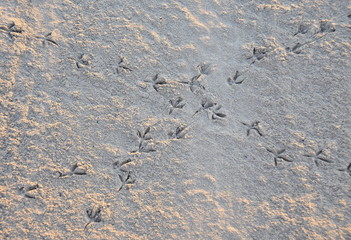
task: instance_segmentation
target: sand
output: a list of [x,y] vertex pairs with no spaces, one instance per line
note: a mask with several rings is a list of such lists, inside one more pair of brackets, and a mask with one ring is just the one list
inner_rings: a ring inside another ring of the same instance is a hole
[[351,81],[351,52],[351,2],[324,0],[309,1],[265,0],[261,1],[197,0],[191,1],[59,0],[1,0],[0,5],[0,170],[0,239],[261,239],[351,239],[351,138]]

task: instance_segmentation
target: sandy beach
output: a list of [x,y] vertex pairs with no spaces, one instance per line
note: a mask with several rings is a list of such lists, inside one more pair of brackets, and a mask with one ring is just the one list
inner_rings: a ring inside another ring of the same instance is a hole
[[198,0],[141,1],[87,0],[0,0],[0,239],[118,239],[122,240],[179,239],[233,240],[240,239],[312,239],[351,239],[351,6],[349,1],[318,0],[314,1],[264,0],[260,1]]

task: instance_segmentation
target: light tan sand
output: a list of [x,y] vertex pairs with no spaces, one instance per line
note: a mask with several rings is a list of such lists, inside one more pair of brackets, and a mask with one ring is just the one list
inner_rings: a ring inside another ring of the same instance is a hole
[[265,0],[261,1],[199,0],[190,1],[60,0],[0,0],[0,170],[1,174],[0,209],[0,239],[269,239],[351,239],[351,154],[351,110],[351,40],[351,2],[326,0],[309,1]]

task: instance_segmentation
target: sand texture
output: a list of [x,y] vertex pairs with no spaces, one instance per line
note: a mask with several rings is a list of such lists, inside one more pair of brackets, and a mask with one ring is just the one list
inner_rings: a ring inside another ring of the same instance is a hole
[[230,240],[243,239],[351,239],[351,8],[350,1],[316,0],[289,1],[285,0],[192,0],[147,1],[105,0],[0,0],[0,239],[134,239],[138,240],[161,239],[226,239]]

